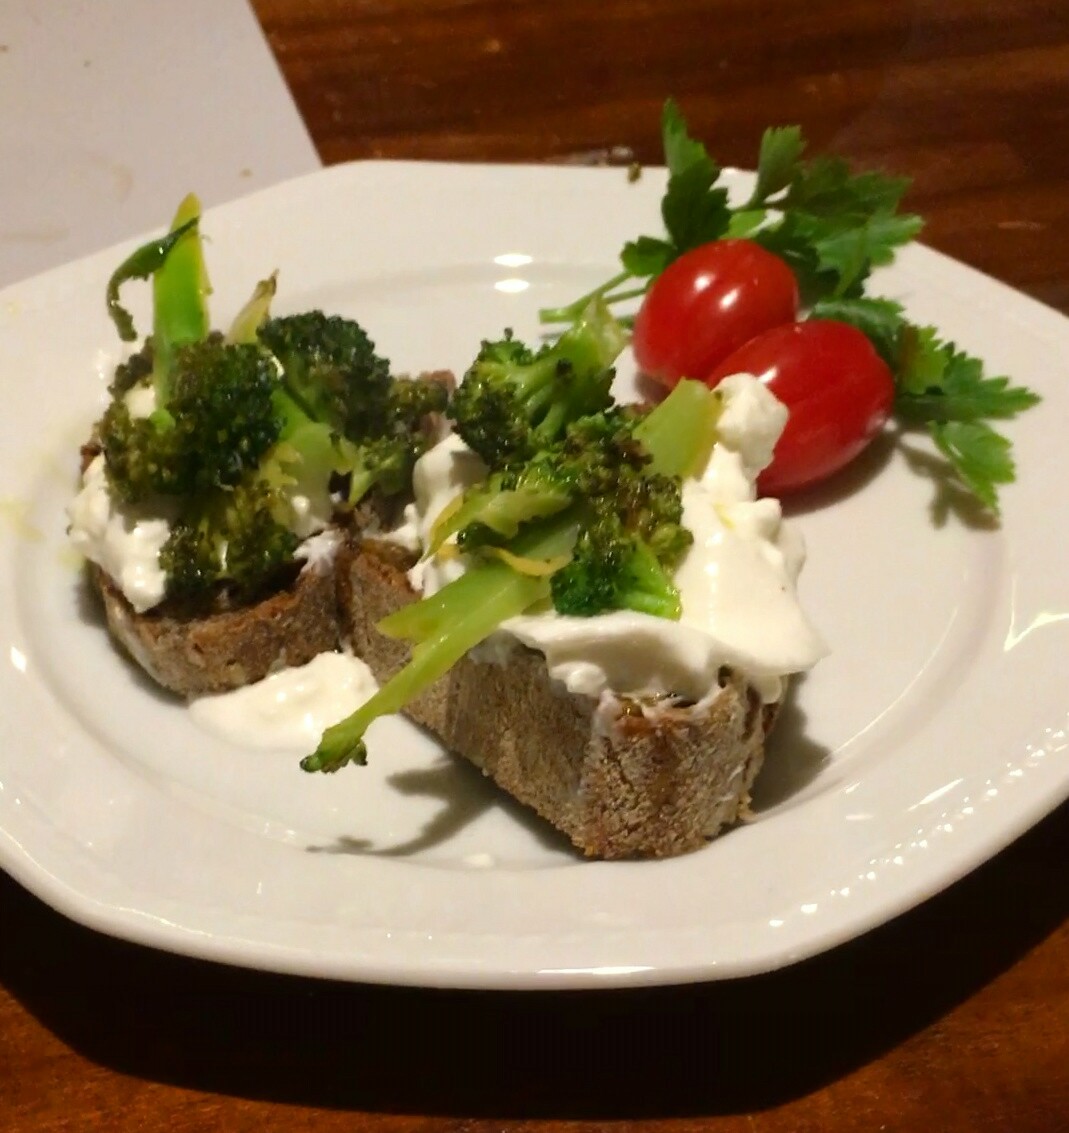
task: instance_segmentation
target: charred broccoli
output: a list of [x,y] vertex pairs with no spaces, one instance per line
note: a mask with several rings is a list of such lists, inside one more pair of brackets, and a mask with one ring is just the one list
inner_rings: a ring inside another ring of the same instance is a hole
[[[628,528],[610,512],[601,514],[581,526],[570,560],[551,577],[551,596],[558,613],[588,617],[614,609],[632,609],[663,618],[678,619],[681,613],[680,597],[669,570],[658,557],[650,544]],[[673,544],[686,546],[682,539],[672,539]]]
[[173,354],[169,378],[170,396],[163,404],[158,401],[147,416],[134,416],[125,397],[112,398],[98,427],[98,437],[104,451],[109,482],[116,495],[129,502],[140,502],[157,495],[190,496],[217,488],[235,486],[252,470],[279,438],[282,421],[274,400],[277,379],[270,358],[254,346],[226,345],[218,335],[199,342],[179,346]]
[[168,577],[168,592],[171,597],[196,598],[225,583],[239,600],[255,596],[291,562],[300,541],[289,525],[288,502],[268,478],[252,475],[230,488],[194,497],[181,511],[160,554],[160,563]]
[[350,762],[365,763],[364,733],[374,719],[400,710],[508,619],[550,600],[560,612],[583,616],[627,607],[658,616],[679,617],[681,603],[670,573],[693,538],[682,524],[681,478],[702,467],[714,442],[719,397],[699,382],[681,382],[665,401],[645,415],[609,406],[559,427],[554,438],[528,460],[513,458],[446,508],[431,535],[431,553],[456,533],[458,549],[470,555],[466,572],[431,596],[403,608],[378,624],[381,632],[413,643],[411,660],[354,714],[325,731],[317,750],[301,762],[306,771],[334,771]]
[[577,321],[555,341],[534,352],[508,332],[498,341],[484,341],[478,354],[452,399],[450,410],[455,429],[469,447],[494,471],[514,462],[532,459],[562,436],[567,426],[578,418],[604,410],[611,404],[610,387],[614,373],[613,364],[626,342],[626,334],[601,303],[592,303]]
[[551,597],[559,613],[587,616],[613,609],[631,608],[663,617],[679,618],[681,604],[670,574],[693,538],[682,524],[681,479],[651,471],[651,455],[634,434],[640,418],[616,408],[573,422],[559,442],[527,463],[509,466],[467,490],[435,523],[429,549],[434,553],[454,533],[458,548],[467,553],[496,546],[511,551],[510,542],[526,523],[571,509],[579,530],[570,562],[552,575]]
[[327,424],[338,433],[352,437],[378,432],[392,383],[388,363],[376,354],[373,344],[361,326],[355,321],[317,311],[267,319],[258,330],[258,339],[279,362],[287,391],[310,418]]
[[292,402],[291,415],[297,414],[326,426],[337,438],[341,461],[336,470],[349,476],[347,499],[353,505],[373,487],[388,495],[403,491],[410,481],[413,463],[427,446],[422,424],[429,413],[444,411],[447,400],[446,388],[436,383],[392,379],[387,362],[378,356],[364,329],[353,320],[312,312],[266,320],[258,331],[258,338],[280,364],[282,387]]
[[196,197],[181,204],[170,233],[132,253],[108,282],[108,307],[124,340],[136,338],[132,317],[118,304],[119,287],[130,279],[152,279],[153,331],[142,347],[118,368],[110,387],[111,400],[96,428],[111,491],[119,500],[140,505],[156,501],[171,518],[171,533],[160,554],[169,598],[197,598],[223,586],[237,598],[251,598],[277,580],[280,568],[292,563],[301,537],[329,521],[335,508],[354,505],[373,487],[388,495],[407,488],[413,463],[426,444],[424,417],[446,406],[446,390],[435,383],[396,381],[361,326],[354,321],[316,311],[276,318],[269,314],[276,287],[274,275],[260,283],[226,335],[210,331],[206,300],[209,289],[204,268]]

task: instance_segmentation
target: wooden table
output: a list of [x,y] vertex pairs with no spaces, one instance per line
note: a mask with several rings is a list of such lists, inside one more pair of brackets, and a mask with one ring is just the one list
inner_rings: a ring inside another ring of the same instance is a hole
[[[364,988],[239,971],[160,954],[99,936],[58,917],[7,879],[0,878],[0,1130],[466,1130],[729,1130],[794,1133],[843,1130],[1050,1133],[1069,1129],[1069,811],[1062,808],[990,863],[912,913],[848,945],[787,971],[737,983],[633,992],[509,995]],[[545,161],[656,160],[658,106],[671,92],[725,163],[747,163],[763,125],[800,121],[813,146],[913,176],[910,204],[927,215],[926,241],[1069,313],[1069,6],[1057,0],[811,0],[807,3],[643,0],[254,0],[257,11],[324,161],[368,157]]]

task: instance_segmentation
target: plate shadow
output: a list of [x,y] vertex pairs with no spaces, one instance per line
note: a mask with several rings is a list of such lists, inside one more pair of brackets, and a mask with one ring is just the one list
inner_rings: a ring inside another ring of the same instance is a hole
[[92,1063],[124,1074],[190,1089],[282,1103],[396,1114],[606,1120],[743,1113],[774,1107],[804,1096],[880,1057],[978,993],[1056,930],[1069,918],[1069,890],[1047,865],[1069,857],[1069,803],[988,864],[915,910],[847,945],[783,971],[738,981],[672,988],[558,993],[463,992],[362,986],[246,971],[162,953],[98,935],[61,917],[1,875],[0,981],[40,1022]]

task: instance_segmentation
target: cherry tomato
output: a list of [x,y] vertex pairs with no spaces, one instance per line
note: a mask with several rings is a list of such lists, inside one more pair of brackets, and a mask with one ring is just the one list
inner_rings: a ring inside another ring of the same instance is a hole
[[798,287],[792,271],[781,259],[748,239],[724,239],[697,247],[674,260],[654,282],[647,293],[635,319],[632,342],[637,365],[646,374],[670,388],[684,377],[701,378],[733,351],[764,330],[795,320],[798,307]]
[[731,373],[754,373],[790,410],[787,424],[776,447],[772,463],[759,477],[758,487],[763,495],[778,495],[822,480],[852,461],[878,433],[892,412],[895,382],[889,367],[879,356],[869,339],[855,327],[835,321],[815,319],[774,328],[756,336],[715,367],[707,376],[706,383],[713,386]]

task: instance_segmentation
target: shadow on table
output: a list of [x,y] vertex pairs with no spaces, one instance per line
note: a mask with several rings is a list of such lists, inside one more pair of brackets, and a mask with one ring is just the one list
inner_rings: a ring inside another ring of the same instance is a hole
[[925,905],[859,940],[784,971],[741,981],[681,988],[591,992],[509,994],[377,988],[269,975],[171,956],[103,937],[59,917],[0,874],[0,981],[46,1026],[88,1059],[127,1074],[195,1089],[296,1104],[386,1112],[498,1117],[637,1118],[752,1111],[785,1103],[849,1073],[926,1027],[1010,967],[1069,917],[1069,888],[1037,864],[1066,860],[1069,849],[1069,811],[1064,807],[999,857]]

